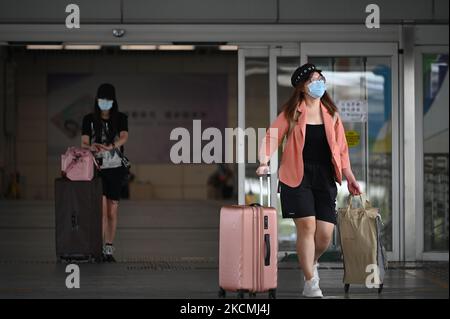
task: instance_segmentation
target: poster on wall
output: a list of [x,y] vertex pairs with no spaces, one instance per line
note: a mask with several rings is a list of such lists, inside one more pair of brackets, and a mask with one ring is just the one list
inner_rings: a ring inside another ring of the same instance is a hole
[[114,75],[105,76],[88,74],[48,74],[48,155],[50,160],[56,161],[68,146],[80,146],[82,117],[86,114],[93,111],[96,92],[99,85],[106,82],[114,85],[120,111],[128,114],[129,140],[125,147],[126,155],[135,163],[170,163],[170,149],[174,142],[169,140],[170,132],[177,127],[184,127],[191,131],[193,119],[201,120],[202,129],[213,126],[223,132],[227,125],[228,101],[227,74],[194,74]]
[[343,122],[367,122],[368,118],[368,105],[367,101],[363,100],[337,100],[337,106],[339,110],[339,113]]

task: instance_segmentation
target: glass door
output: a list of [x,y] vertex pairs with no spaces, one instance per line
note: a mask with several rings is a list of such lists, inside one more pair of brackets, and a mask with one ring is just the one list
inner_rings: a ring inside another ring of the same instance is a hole
[[[290,77],[293,71],[300,65],[308,61],[314,63],[323,70],[327,79],[328,89],[339,108],[343,119],[350,150],[350,156],[354,173],[373,205],[380,208],[384,223],[384,244],[389,253],[390,260],[398,260],[400,240],[399,217],[399,200],[400,184],[398,166],[393,164],[398,162],[398,83],[397,48],[396,44],[350,43],[296,43],[298,44],[268,45],[260,48],[250,47],[240,47],[239,52],[238,81],[238,124],[240,128],[265,129],[276,117],[292,92]],[[249,148],[246,137],[241,137],[237,151],[245,155],[245,161],[239,164],[239,204],[248,204],[259,200],[259,183],[255,173],[258,163],[248,161]],[[281,254],[285,252],[295,252],[296,231],[292,220],[281,219],[281,206],[276,192],[278,181],[276,172],[279,165],[280,150],[271,158],[271,172],[272,206],[277,207],[279,214],[279,246]],[[348,191],[344,181],[338,192],[337,206],[343,208]],[[331,248],[338,249],[336,237]]]
[[418,135],[421,140],[416,142],[420,144],[421,153],[418,157],[419,167],[417,174],[419,183],[418,188],[418,212],[416,221],[417,237],[417,260],[448,260],[449,240],[449,126],[448,120],[449,116],[449,53],[448,46],[423,46],[416,48],[416,103],[418,111]]
[[[391,260],[399,260],[400,231],[399,224],[399,187],[400,183],[397,163],[399,158],[398,145],[399,130],[398,125],[397,74],[397,46],[393,44],[355,43],[301,43],[301,63],[312,62],[322,70],[327,82],[327,89],[337,106],[345,128],[353,173],[360,184],[364,192],[374,207],[379,207],[384,224],[383,235],[384,244]],[[344,181],[338,189],[337,207],[344,207],[348,193],[346,182]]]

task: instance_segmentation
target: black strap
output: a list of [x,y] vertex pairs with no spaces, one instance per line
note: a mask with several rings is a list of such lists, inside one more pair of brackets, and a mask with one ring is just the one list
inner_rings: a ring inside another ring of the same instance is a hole
[[95,143],[99,143],[103,142],[101,140],[102,135],[100,130],[100,134],[96,134],[99,132],[96,132],[95,128],[94,121],[91,121],[91,141],[93,138]]
[[[102,141],[101,140],[102,136],[103,124],[99,134],[96,134],[95,130],[95,126],[93,121],[91,121],[91,137],[94,136],[95,138],[95,142],[98,143],[102,143]],[[114,142],[114,137],[116,136],[110,136],[110,132],[108,122],[105,122],[105,133],[107,140],[108,143],[111,144]],[[124,147],[122,146],[120,146],[120,150],[123,155],[124,152]]]

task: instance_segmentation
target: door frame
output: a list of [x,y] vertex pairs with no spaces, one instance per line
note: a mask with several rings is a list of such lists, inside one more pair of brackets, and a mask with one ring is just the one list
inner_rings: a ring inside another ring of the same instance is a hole
[[[246,127],[245,116],[246,118],[245,95],[246,88],[245,83],[245,59],[248,57],[268,57],[269,53],[269,47],[263,45],[261,46],[239,46],[238,51],[238,124],[237,145],[238,173],[238,205],[244,205],[245,203],[245,161],[246,156],[245,151],[245,136],[239,133],[245,131]],[[272,185],[272,191],[273,189],[273,183]]]
[[449,53],[449,45],[426,45],[424,46],[416,46],[414,49],[415,73],[415,115],[416,137],[416,148],[418,156],[416,158],[417,164],[415,168],[416,182],[416,201],[417,205],[416,210],[416,260],[433,261],[449,261],[449,252],[432,251],[428,252],[424,251],[424,172],[424,167],[423,150],[424,146],[423,135],[424,131],[423,114],[423,79],[422,75],[423,67],[423,54],[430,53]]

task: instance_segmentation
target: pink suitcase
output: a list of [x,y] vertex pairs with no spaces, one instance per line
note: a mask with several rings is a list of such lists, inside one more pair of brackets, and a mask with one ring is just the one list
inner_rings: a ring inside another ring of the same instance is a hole
[[76,147],[70,147],[66,150],[65,154],[61,155],[61,171],[62,175],[73,181],[89,181],[93,179],[94,175],[94,165],[98,167],[98,166],[93,155],[89,149],[82,148]]
[[[278,249],[277,226],[277,214],[276,209],[270,206],[270,179],[268,175],[267,179],[268,191],[268,207],[262,206],[262,195],[259,204],[253,204],[249,206],[241,206],[235,205],[222,207],[220,215],[219,272],[219,297],[225,297],[227,291],[238,292],[238,297],[242,299],[247,291],[251,297],[255,297],[257,292],[269,292],[269,298],[276,298],[277,278],[277,259]],[[262,191],[263,178],[260,177],[261,195]]]

